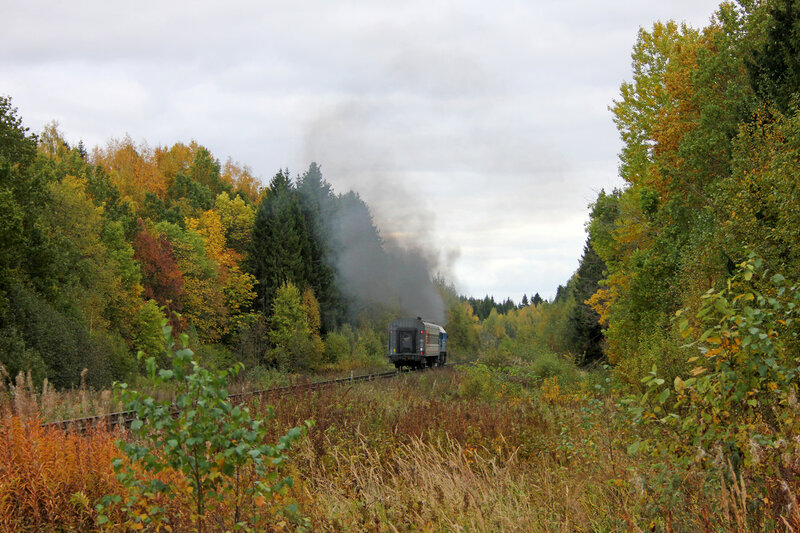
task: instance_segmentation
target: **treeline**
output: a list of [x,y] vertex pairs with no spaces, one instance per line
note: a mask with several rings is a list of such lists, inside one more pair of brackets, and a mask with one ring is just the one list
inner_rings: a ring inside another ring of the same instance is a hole
[[477,317],[481,320],[486,319],[493,310],[500,314],[504,314],[512,309],[525,307],[529,305],[538,305],[544,301],[537,292],[529,301],[527,294],[524,294],[518,306],[510,297],[505,300],[500,302],[495,301],[494,296],[486,295],[483,299],[472,297],[461,296],[461,299],[469,304],[473,309]]
[[0,359],[8,375],[30,370],[36,383],[46,378],[57,387],[75,386],[83,379],[90,385],[101,387],[140,371],[136,352],[163,353],[162,320],[167,318],[177,330],[187,332],[199,358],[212,366],[241,361],[249,367],[262,366],[301,370],[329,363],[367,364],[383,357],[384,318],[397,309],[348,290],[349,275],[341,276],[336,263],[355,246],[384,256],[381,239],[365,203],[355,193],[335,194],[315,163],[293,180],[287,170],[280,170],[264,189],[249,168],[229,160],[223,164],[198,143],[151,148],[128,139],[114,140],[89,154],[82,143],[71,147],[53,124],[38,135],[30,133],[7,96],[0,99]]
[[[552,354],[570,354],[578,364],[591,364],[604,358],[603,327],[600,323],[600,315],[587,303],[597,290],[605,272],[605,265],[594,250],[590,237],[584,248],[579,267],[566,284],[557,288],[556,294],[552,301],[543,300],[537,292],[530,301],[525,294],[518,306],[510,298],[498,304],[490,295],[480,299],[461,297],[461,302],[477,323],[478,349],[483,354],[504,361],[512,357],[527,359],[538,357],[543,353]],[[448,316],[448,323],[454,320]],[[462,332],[459,337],[466,338]]]
[[[589,230],[591,245],[606,266],[601,287],[589,300],[606,329],[606,354],[621,374],[636,381],[656,364],[670,377],[687,369],[686,354],[679,348],[686,343],[674,315],[685,308],[694,317],[709,289],[722,289],[739,264],[753,254],[764,261],[771,273],[779,272],[791,280],[800,280],[800,241],[797,237],[800,128],[798,93],[800,86],[800,46],[796,37],[800,24],[800,3],[793,0],[723,3],[710,24],[701,31],[673,23],[655,24],[651,30],[641,30],[633,52],[633,80],[622,85],[620,98],[612,105],[615,121],[624,142],[619,170],[627,185],[623,189],[600,194],[592,208]],[[690,321],[699,325],[702,316]]]

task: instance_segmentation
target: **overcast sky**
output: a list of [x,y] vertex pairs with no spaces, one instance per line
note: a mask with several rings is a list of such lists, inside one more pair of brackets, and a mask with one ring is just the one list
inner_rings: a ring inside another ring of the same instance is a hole
[[705,27],[719,2],[710,0],[450,1],[293,2],[109,1],[53,2],[5,0],[0,38],[0,94],[10,95],[28,127],[35,131],[56,119],[67,140],[93,146],[126,135],[154,146],[197,140],[223,161],[229,157],[251,167],[265,184],[281,166],[299,174],[315,160],[338,193],[355,188],[370,205],[382,233],[432,248],[439,257],[439,268],[465,295],[521,298],[524,292],[550,298],[577,268],[585,238],[587,207],[599,190],[622,185],[616,171],[620,141],[608,110],[623,80],[630,79],[630,54],[638,29],[659,20],[673,19]]

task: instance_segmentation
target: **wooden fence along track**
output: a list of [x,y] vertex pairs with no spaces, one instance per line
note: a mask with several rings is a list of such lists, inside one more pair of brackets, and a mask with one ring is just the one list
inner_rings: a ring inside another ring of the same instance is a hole
[[[229,394],[228,399],[234,403],[243,403],[246,399],[255,397],[263,399],[292,395],[301,392],[312,391],[360,382],[373,381],[393,378],[408,372],[402,371],[391,371],[381,373],[361,375],[314,382],[303,383],[254,391]],[[91,428],[104,427],[112,430],[118,428],[129,429],[132,422],[137,419],[136,411],[123,411],[108,414],[46,423],[41,427],[60,429],[66,431],[85,433]],[[445,367],[455,366],[459,363],[447,363]],[[173,408],[174,414],[177,414],[177,408]]]

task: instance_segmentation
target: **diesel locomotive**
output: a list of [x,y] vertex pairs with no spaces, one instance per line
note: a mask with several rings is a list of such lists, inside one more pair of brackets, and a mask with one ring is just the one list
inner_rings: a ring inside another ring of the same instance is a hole
[[446,347],[447,335],[445,329],[440,326],[417,317],[416,319],[399,319],[391,321],[388,328],[389,332],[388,353],[389,360],[399,369],[403,367],[421,368],[445,365],[447,352]]

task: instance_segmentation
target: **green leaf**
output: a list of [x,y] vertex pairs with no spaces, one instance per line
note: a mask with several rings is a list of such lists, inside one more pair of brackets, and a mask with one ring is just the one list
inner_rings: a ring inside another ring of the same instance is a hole
[[627,453],[630,455],[634,455],[637,453],[641,446],[641,441],[637,440],[630,444],[627,448]]
[[658,395],[658,400],[660,404],[664,404],[669,397],[670,395],[670,391],[669,389],[665,389]]

